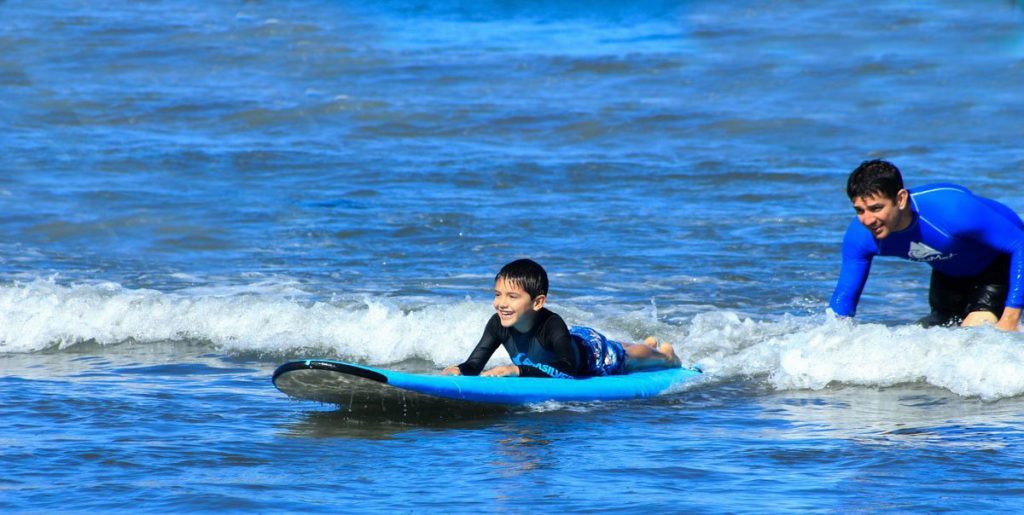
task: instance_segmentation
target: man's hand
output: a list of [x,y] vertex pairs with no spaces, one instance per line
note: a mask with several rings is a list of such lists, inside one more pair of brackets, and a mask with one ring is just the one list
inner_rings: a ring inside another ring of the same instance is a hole
[[453,365],[446,368],[442,371],[441,375],[454,376],[461,376],[462,373],[458,366]]
[[996,324],[996,328],[1005,331],[1019,331],[1019,326],[1022,308],[1014,308],[1006,307],[1002,316]]

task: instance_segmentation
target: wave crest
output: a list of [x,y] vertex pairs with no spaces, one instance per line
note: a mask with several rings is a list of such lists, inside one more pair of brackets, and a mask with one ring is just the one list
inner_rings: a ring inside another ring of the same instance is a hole
[[[232,289],[168,292],[126,288],[115,283],[59,285],[53,279],[0,285],[0,352],[19,353],[65,348],[85,341],[105,345],[127,342],[209,342],[228,352],[255,353],[279,357],[310,353],[382,366],[419,358],[439,367],[463,361],[475,344],[491,312],[487,302],[464,300],[446,304],[422,299],[407,300],[369,296],[315,301],[293,283],[265,284]],[[989,400],[1024,395],[1024,335],[1000,332],[992,328],[955,329],[890,326],[837,319],[825,314],[809,317],[785,316],[776,320],[756,321],[726,310],[698,314],[686,325],[672,325],[657,321],[654,312],[618,313],[605,317],[570,306],[554,307],[570,323],[594,326],[612,338],[626,341],[652,334],[674,343],[683,362],[699,364],[712,382],[749,377],[780,390],[816,390],[842,385],[883,387],[906,383],[927,383],[961,395]],[[491,364],[506,364],[508,357],[499,350]]]

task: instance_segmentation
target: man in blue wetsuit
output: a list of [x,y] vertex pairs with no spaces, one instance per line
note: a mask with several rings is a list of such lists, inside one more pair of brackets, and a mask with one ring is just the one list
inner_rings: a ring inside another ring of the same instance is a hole
[[975,195],[964,187],[952,184],[932,184],[905,190],[900,172],[893,164],[880,160],[864,161],[848,178],[847,192],[856,213],[843,238],[841,272],[829,306],[838,316],[853,316],[868,276],[873,256],[880,255],[925,262],[932,267],[929,300],[932,313],[920,321],[924,326],[961,324],[968,327],[992,322],[1000,329],[1014,331],[1018,329],[1024,298],[1024,223],[1014,211],[999,202]]

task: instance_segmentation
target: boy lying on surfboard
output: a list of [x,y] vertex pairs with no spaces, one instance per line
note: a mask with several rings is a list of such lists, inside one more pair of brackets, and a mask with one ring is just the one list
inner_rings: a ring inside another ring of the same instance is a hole
[[[491,317],[479,342],[466,361],[446,368],[442,373],[448,375],[473,375],[572,378],[626,374],[635,371],[678,367],[682,364],[669,343],[659,343],[652,336],[639,344],[623,344],[606,338],[595,330],[584,327],[568,327],[560,316],[544,307],[548,289],[548,277],[543,267],[530,259],[520,259],[505,265],[496,276],[493,303],[496,313]],[[504,346],[513,361],[513,365],[501,366],[480,372],[499,345]]]

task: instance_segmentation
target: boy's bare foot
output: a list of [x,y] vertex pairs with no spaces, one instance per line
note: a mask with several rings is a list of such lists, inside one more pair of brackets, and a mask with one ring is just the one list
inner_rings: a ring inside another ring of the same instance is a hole
[[656,338],[652,336],[648,336],[643,342],[643,344],[656,350],[658,349],[658,342]]
[[667,359],[675,366],[681,366],[681,361],[675,353],[673,346],[667,342],[663,342],[657,346],[658,352],[666,356]]

